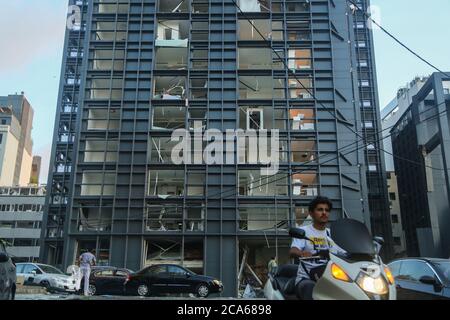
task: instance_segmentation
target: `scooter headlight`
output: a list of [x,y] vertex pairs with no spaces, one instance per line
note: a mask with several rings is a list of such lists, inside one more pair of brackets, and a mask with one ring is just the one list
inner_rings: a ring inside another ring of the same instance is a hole
[[366,292],[369,293],[377,295],[384,295],[388,293],[389,289],[386,282],[381,275],[375,278],[373,278],[364,273],[360,273],[356,281],[360,288]]
[[387,278],[390,284],[392,285],[396,282],[395,281],[394,277],[390,269],[386,266],[385,266],[384,270]]
[[333,263],[331,267],[331,272],[334,278],[345,282],[351,282],[351,280],[350,278],[343,269],[336,264]]

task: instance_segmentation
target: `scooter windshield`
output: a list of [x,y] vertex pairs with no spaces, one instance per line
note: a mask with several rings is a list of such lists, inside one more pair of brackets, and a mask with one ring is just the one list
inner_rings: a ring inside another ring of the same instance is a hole
[[351,256],[369,256],[373,257],[376,253],[372,237],[366,226],[362,223],[358,221],[350,219],[341,219],[331,223],[331,237],[336,244],[347,252]]

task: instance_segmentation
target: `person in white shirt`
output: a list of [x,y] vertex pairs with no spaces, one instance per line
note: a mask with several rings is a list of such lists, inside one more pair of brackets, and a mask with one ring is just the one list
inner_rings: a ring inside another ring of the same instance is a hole
[[[330,231],[326,227],[329,221],[329,217],[332,206],[331,201],[325,197],[317,197],[309,204],[309,213],[312,219],[312,224],[300,227],[300,229],[303,229],[307,238],[312,240],[314,244],[310,240],[294,239],[291,246],[290,253],[291,258],[307,258],[317,255],[319,250],[342,251],[333,241],[330,237]],[[312,300],[312,294],[316,282],[322,275],[326,267],[327,260],[321,259],[315,259],[313,260],[300,260],[296,282],[296,287],[297,297],[303,300]]]
[[94,254],[94,250],[91,250],[91,252],[87,251],[80,255],[79,259],[79,263],[82,276],[84,280],[84,295],[87,296],[89,295],[89,281],[91,270],[91,266],[95,266],[96,264],[96,259]]

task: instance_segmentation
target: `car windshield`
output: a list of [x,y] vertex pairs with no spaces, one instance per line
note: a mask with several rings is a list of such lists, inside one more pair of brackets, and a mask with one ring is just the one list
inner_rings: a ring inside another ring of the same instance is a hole
[[350,219],[342,219],[331,223],[331,237],[336,244],[347,252],[351,256],[375,256],[375,249],[372,237],[366,226],[362,223],[358,221]]
[[434,264],[442,273],[445,277],[448,283],[449,281],[450,283],[450,261],[440,261],[438,262],[434,262]]
[[193,275],[196,275],[196,273],[192,271],[191,270],[184,267],[182,268],[184,269],[188,272]]
[[59,274],[63,275],[63,273],[59,270],[51,266],[43,265],[39,265],[40,269],[45,273],[52,274]]

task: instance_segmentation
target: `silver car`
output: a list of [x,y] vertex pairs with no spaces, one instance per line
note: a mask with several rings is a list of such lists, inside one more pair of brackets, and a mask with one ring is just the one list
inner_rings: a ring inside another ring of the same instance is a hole
[[10,257],[7,252],[4,243],[0,241],[0,300],[13,300],[15,296],[16,286],[16,268]]
[[74,292],[77,290],[76,285],[76,281],[72,277],[65,274],[58,269],[52,266],[43,264],[33,263],[17,263],[17,275],[24,278],[24,284],[29,285],[36,285],[45,287],[49,292],[54,292],[58,291],[67,292]]

